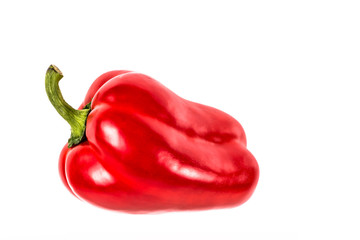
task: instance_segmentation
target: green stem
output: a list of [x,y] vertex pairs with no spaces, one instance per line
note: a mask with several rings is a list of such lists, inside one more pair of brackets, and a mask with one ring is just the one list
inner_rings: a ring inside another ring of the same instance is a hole
[[85,135],[86,123],[87,117],[90,111],[90,104],[86,105],[84,109],[80,110],[77,110],[72,107],[64,100],[59,87],[59,82],[63,76],[60,70],[54,65],[50,65],[46,73],[45,82],[45,86],[46,92],[50,101],[60,115],[70,124],[71,128],[71,136],[68,141],[68,148],[78,144],[85,139]]

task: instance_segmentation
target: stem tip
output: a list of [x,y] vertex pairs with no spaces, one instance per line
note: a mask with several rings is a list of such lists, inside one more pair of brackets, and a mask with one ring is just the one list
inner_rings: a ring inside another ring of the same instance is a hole
[[48,71],[51,71],[52,70],[59,74],[63,76],[63,75],[59,68],[52,64],[51,64],[48,69]]

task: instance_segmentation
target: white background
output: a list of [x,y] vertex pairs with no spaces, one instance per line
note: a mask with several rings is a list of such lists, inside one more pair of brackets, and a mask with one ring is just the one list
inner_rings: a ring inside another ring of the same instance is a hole
[[[0,239],[251,239],[324,239],[329,236],[338,239],[360,239],[359,227],[360,139],[359,83],[360,49],[360,5],[357,1],[122,1],[0,1],[0,78],[1,82],[0,105],[1,160],[0,171]],[[261,172],[257,189],[249,201],[238,208],[212,211],[171,213],[152,215],[131,215],[103,210],[79,201],[70,194],[61,183],[57,167],[59,153],[70,134],[69,126],[56,112],[48,100],[44,88],[44,72],[51,63],[57,65],[65,75],[60,85],[65,99],[75,107],[79,105],[93,80],[106,71],[117,69],[133,70],[150,75],[184,98],[216,107],[234,116],[244,126],[248,140],[248,147],[258,160]]]

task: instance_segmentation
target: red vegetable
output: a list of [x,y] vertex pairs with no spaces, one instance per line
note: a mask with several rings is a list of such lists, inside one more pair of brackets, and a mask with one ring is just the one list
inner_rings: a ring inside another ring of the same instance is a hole
[[143,74],[126,71],[113,71],[103,74],[92,84],[79,110],[74,109],[63,100],[58,84],[63,74],[52,64],[46,73],[46,90],[51,102],[59,113],[71,126],[71,136],[68,143],[61,152],[59,165],[61,178],[69,190],[79,198],[101,207],[133,213],[144,213],[156,211],[188,210],[230,207],[244,203],[252,194],[256,186],[259,175],[258,165],[252,154],[247,150],[245,134],[242,127],[234,118],[217,109],[182,99],[155,80]]

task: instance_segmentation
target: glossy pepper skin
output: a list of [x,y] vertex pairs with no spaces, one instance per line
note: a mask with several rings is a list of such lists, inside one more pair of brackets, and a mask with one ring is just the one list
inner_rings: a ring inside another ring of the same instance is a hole
[[[104,208],[132,213],[146,213],[163,211],[196,210],[231,207],[244,203],[253,193],[259,179],[259,169],[256,160],[246,147],[246,138],[242,126],[233,118],[220,110],[183,99],[153,79],[143,74],[126,71],[112,71],[99,76],[92,85],[78,111],[89,105],[85,120],[86,128],[80,143],[73,144],[70,148],[65,144],[60,156],[59,168],[62,181],[75,196],[90,203]],[[48,70],[47,77],[63,75],[53,64]]]

